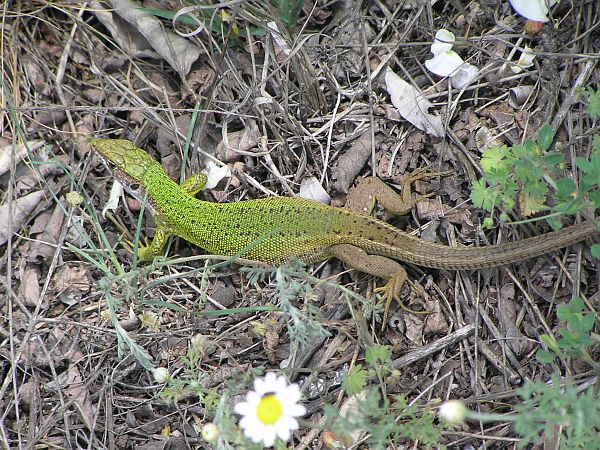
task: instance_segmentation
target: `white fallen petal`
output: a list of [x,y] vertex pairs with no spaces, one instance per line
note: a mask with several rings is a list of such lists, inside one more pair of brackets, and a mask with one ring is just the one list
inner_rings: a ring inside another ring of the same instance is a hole
[[211,189],[215,187],[223,178],[232,176],[229,168],[227,165],[219,166],[212,161],[207,161],[206,174],[208,178],[205,189]]
[[451,75],[450,80],[452,88],[460,89],[472,83],[478,74],[480,70],[475,66],[469,63],[464,63]]
[[115,211],[118,207],[119,201],[123,194],[123,186],[119,182],[115,180],[112,186],[109,194],[109,198],[102,210],[102,217],[106,218],[106,213],[109,211]]
[[526,45],[524,51],[522,52],[518,61],[516,64],[511,66],[511,70],[515,73],[520,73],[524,69],[533,66],[533,61],[536,56],[532,49]]
[[445,29],[441,29],[437,31],[435,37],[434,42],[431,47],[431,52],[435,55],[445,52],[447,52],[451,50],[455,41],[455,35],[451,32]]
[[[323,203],[328,204],[331,202],[331,198],[327,192],[320,183],[317,178],[313,177],[308,177],[303,180],[300,186],[299,196],[303,198],[317,201]],[[296,401],[301,397],[298,395],[294,401]]]
[[440,53],[431,59],[425,61],[425,65],[429,71],[439,76],[445,77],[450,75],[462,65],[464,61],[462,59],[455,51],[449,50],[451,51]]
[[291,54],[291,49],[287,42],[286,42],[278,28],[278,27],[275,21],[267,22],[267,29],[271,34],[279,50],[285,54],[286,56]]
[[538,22],[548,22],[548,18],[547,15],[550,7],[556,4],[556,0],[509,0],[512,6],[517,13],[530,20]]
[[386,87],[390,96],[392,104],[396,107],[400,115],[406,120],[419,129],[427,133],[437,137],[443,137],[445,132],[441,117],[436,111],[429,113],[428,110],[434,106],[422,95],[424,94],[402,79],[388,67],[385,76]]

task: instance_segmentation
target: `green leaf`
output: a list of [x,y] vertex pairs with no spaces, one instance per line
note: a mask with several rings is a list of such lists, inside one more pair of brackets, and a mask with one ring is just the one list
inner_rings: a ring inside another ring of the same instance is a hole
[[[535,153],[539,153],[539,148],[537,144],[533,141],[530,139],[526,139],[523,146],[523,151],[522,155],[527,156],[531,155]],[[515,146],[514,148],[513,146],[513,152],[517,155],[515,148],[519,146]]]
[[555,339],[551,336],[544,334],[540,336],[540,339],[545,343],[547,347],[556,352],[558,352],[559,348]]
[[559,305],[557,311],[557,315],[560,320],[568,322],[572,320],[573,315],[578,313],[582,311],[584,306],[583,301],[578,297],[576,297],[571,300],[571,303]]
[[484,230],[492,227],[493,225],[493,219],[490,217],[485,217],[482,223],[482,229],[484,229]]
[[600,153],[600,135],[594,135],[592,145],[592,151],[595,155],[596,154]]
[[538,144],[541,150],[544,151],[548,149],[552,145],[553,139],[553,131],[551,125],[545,124],[541,129],[538,134]]
[[583,332],[587,333],[593,329],[596,319],[595,315],[593,313],[589,313],[584,315],[584,316],[581,320],[581,328]]
[[576,157],[575,159],[575,163],[577,167],[585,173],[585,172],[589,172],[593,171],[593,167],[592,163],[585,158],[581,157]]
[[368,375],[368,372],[362,368],[362,365],[358,364],[349,371],[349,372],[342,383],[342,387],[348,396],[355,395],[359,393],[365,388],[366,384],[366,379]]
[[591,252],[594,257],[598,259],[600,259],[600,244],[593,244],[591,248]]
[[588,89],[589,98],[589,102],[588,111],[591,118],[596,118],[600,117],[600,89],[594,91],[590,86]]
[[558,165],[564,162],[564,155],[560,153],[551,153],[543,156],[543,162],[551,169],[552,169],[556,170]]
[[482,157],[481,162],[482,167],[486,173],[491,169],[495,169],[497,170],[505,166],[505,162],[503,161],[507,156],[509,154],[509,150],[507,146],[502,146],[500,147],[495,147],[485,150]]
[[301,10],[306,0],[273,0],[273,3],[277,6],[277,10],[279,18],[289,27],[293,27],[296,23],[298,19]]
[[485,179],[474,181],[471,192],[471,198],[474,206],[485,210],[492,213],[496,199],[496,195],[495,191],[487,188]]
[[549,217],[545,219],[547,220],[546,221],[554,231],[560,230],[562,227],[562,223],[560,219],[556,217]]
[[577,191],[577,187],[573,180],[566,178],[562,178],[558,180],[557,179],[556,184],[557,194],[558,196],[567,197]]
[[365,360],[371,367],[375,367],[379,364],[384,365],[391,362],[391,357],[392,353],[391,346],[379,344],[376,344],[372,346],[367,348],[365,356]]
[[536,358],[541,362],[547,364],[551,364],[554,359],[554,355],[551,353],[545,350],[539,349],[536,354]]

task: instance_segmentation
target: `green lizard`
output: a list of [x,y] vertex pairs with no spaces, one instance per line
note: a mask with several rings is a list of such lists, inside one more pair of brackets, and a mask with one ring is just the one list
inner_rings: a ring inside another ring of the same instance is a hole
[[349,195],[346,208],[338,208],[307,199],[287,197],[274,197],[230,203],[216,203],[199,200],[194,196],[206,185],[207,177],[201,174],[193,175],[180,185],[171,180],[160,164],[147,153],[126,140],[117,140],[92,138],[88,141],[114,169],[115,176],[131,195],[142,202],[146,202],[156,221],[157,229],[151,244],[138,246],[139,261],[148,261],[161,254],[169,236],[177,235],[215,255],[232,256],[265,235],[272,233],[242,256],[248,259],[277,265],[294,256],[307,263],[335,257],[354,269],[383,279],[387,282],[381,289],[387,310],[392,298],[400,302],[400,290],[407,278],[406,271],[396,260],[428,267],[456,270],[489,268],[508,264],[541,255],[600,234],[596,223],[589,221],[547,234],[509,243],[478,247],[454,247],[428,242],[404,232],[370,215],[377,201],[394,215],[406,214],[423,197],[411,199],[410,184],[416,180],[433,175],[422,170],[414,173],[402,184],[401,196],[376,177],[365,178]]

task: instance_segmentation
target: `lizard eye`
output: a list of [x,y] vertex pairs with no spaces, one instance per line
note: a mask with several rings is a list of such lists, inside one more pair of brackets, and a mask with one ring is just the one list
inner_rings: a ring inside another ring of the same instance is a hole
[[140,190],[140,184],[136,183],[131,183],[130,186],[129,186],[132,191],[136,191],[136,192]]

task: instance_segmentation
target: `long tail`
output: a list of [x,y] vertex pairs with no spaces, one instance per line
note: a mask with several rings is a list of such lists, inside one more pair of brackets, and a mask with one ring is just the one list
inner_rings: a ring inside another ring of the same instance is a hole
[[600,236],[600,230],[597,223],[590,220],[582,223],[542,235],[503,244],[477,247],[454,247],[428,242],[395,229],[396,232],[383,242],[363,241],[364,248],[367,252],[381,255],[427,267],[456,270],[480,269],[505,265],[546,254],[587,239]]

